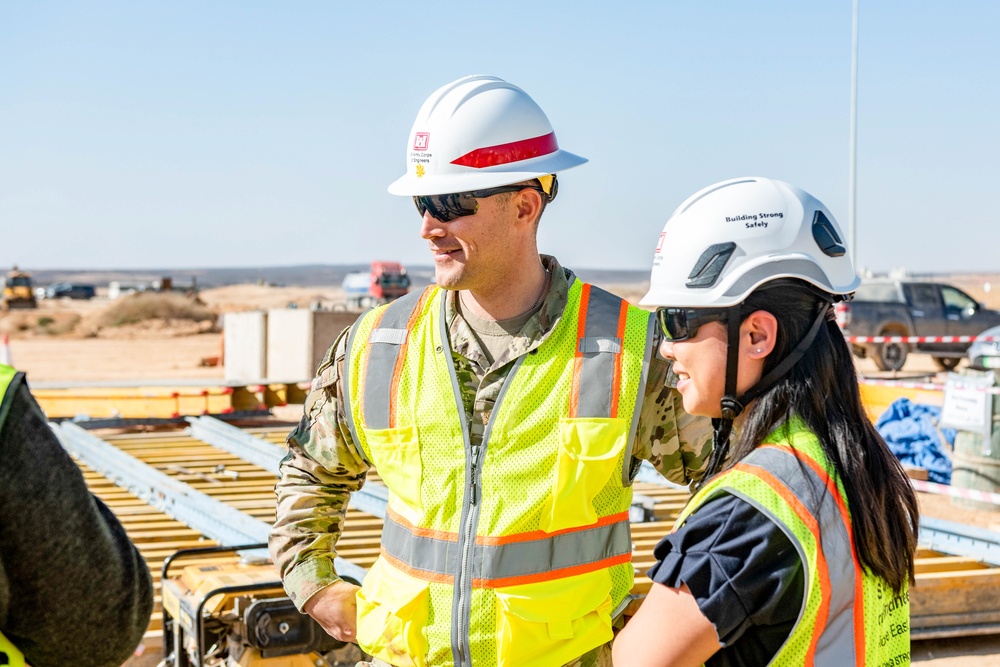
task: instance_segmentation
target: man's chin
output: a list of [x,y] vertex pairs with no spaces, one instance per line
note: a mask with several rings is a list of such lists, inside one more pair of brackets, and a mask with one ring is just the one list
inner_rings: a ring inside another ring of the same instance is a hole
[[459,290],[463,289],[461,282],[461,277],[450,273],[435,272],[435,284],[442,289],[451,290]]

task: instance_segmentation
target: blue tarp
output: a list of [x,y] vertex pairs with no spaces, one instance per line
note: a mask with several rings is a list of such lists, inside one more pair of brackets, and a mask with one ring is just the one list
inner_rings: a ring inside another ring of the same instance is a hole
[[936,424],[942,408],[915,403],[904,397],[894,401],[876,422],[876,428],[885,440],[893,453],[903,464],[928,469],[930,481],[943,484],[950,484],[952,469],[952,463],[945,451],[942,436],[946,439],[949,448],[953,446],[956,433],[954,429],[937,429]]

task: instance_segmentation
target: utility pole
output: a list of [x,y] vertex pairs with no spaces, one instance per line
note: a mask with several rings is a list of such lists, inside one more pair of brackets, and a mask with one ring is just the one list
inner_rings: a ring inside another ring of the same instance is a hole
[[852,77],[851,100],[850,143],[849,194],[849,243],[850,253],[856,269],[858,265],[857,244],[857,204],[856,200],[857,178],[857,107],[858,53],[858,26],[859,0],[853,0],[852,41]]

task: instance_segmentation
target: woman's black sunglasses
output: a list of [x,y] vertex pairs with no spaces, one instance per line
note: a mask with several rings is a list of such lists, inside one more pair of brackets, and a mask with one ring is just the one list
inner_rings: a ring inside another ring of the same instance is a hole
[[726,321],[729,309],[722,308],[710,309],[676,308],[658,308],[656,314],[662,331],[667,339],[673,342],[681,341],[694,337],[699,327],[713,321]]
[[475,214],[479,206],[478,199],[492,196],[503,193],[518,192],[525,189],[532,189],[537,191],[546,199],[550,198],[539,185],[509,185],[467,192],[438,195],[414,196],[413,200],[422,218],[428,210],[432,217],[441,222],[450,222],[458,218]]

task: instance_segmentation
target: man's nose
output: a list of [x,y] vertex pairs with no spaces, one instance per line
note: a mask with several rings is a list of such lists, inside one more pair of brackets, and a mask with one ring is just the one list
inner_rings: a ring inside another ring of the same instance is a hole
[[674,360],[673,349],[673,345],[672,341],[666,340],[662,340],[660,344],[659,351],[662,358],[670,360]]
[[443,223],[432,216],[429,210],[425,210],[422,218],[421,233],[421,237],[425,239],[438,238],[446,235]]

